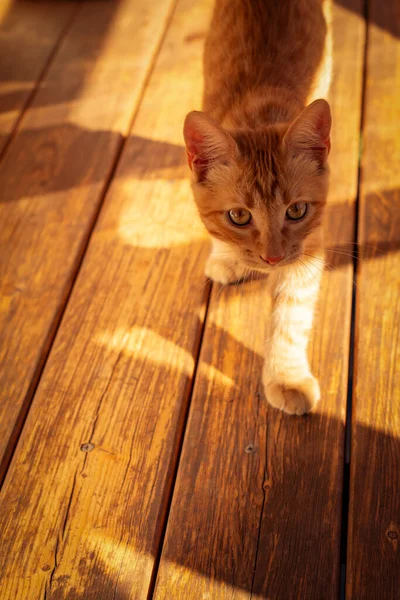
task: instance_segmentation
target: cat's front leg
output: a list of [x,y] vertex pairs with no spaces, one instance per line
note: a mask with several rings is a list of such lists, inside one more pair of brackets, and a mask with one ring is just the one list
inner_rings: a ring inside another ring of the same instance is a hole
[[318,296],[322,271],[322,253],[318,258],[284,268],[276,273],[272,297],[273,304],[272,311],[271,334],[267,341],[263,377],[264,390],[268,401],[271,405],[290,414],[303,414],[312,410],[320,398],[320,391],[318,381],[311,373],[307,355],[307,348],[315,306]]
[[206,276],[216,282],[224,284],[233,283],[244,279],[250,270],[247,268],[241,265],[237,256],[233,251],[228,244],[214,238],[212,240],[212,249],[209,257],[206,263],[205,272]]

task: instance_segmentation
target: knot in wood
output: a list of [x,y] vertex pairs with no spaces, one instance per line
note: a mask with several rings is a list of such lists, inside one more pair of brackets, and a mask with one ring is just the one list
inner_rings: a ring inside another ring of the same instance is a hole
[[389,531],[387,534],[388,537],[393,540],[396,539],[398,539],[398,532],[396,531]]
[[258,450],[257,446],[256,446],[253,444],[248,444],[245,448],[245,452],[249,454],[252,454],[257,452]]
[[90,443],[85,443],[81,445],[80,450],[84,452],[91,452],[94,448],[95,447],[94,444]]

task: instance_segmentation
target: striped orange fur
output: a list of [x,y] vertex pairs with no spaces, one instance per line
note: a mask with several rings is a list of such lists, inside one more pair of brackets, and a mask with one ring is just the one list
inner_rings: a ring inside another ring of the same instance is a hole
[[307,357],[307,345],[319,289],[323,256],[322,217],[327,198],[331,116],[328,103],[321,98],[306,106],[307,99],[323,60],[327,30],[322,0],[217,0],[205,48],[203,112],[193,111],[185,119],[184,134],[189,165],[192,171],[192,186],[199,213],[213,240],[213,248],[206,266],[206,274],[215,281],[226,283],[240,280],[249,269],[270,273],[274,283],[271,336],[267,339],[263,379],[267,399],[274,406],[289,413],[301,414],[312,409],[320,397],[318,382],[311,373]]

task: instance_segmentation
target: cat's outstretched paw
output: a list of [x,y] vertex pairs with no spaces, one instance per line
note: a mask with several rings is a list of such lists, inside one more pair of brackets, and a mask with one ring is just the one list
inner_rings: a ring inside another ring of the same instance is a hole
[[205,271],[206,276],[216,282],[223,284],[235,283],[244,279],[246,270],[239,265],[219,258],[211,254],[208,259],[206,264]]
[[291,383],[278,380],[274,380],[264,381],[264,387],[266,396],[268,401],[272,406],[289,414],[301,415],[311,411],[316,405],[320,398],[320,390],[318,380],[311,375],[295,383]]

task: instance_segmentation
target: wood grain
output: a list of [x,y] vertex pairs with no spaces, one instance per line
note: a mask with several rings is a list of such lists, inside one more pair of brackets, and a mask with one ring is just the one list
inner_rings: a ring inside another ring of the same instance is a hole
[[204,286],[205,234],[190,196],[182,138],[182,120],[201,94],[201,68],[202,38],[208,23],[211,2],[180,1],[158,58],[90,243],[19,441],[2,491],[0,520],[1,572],[0,597],[5,600],[19,598],[146,599],[149,591],[186,412],[204,314],[204,299],[208,291]]
[[208,313],[197,375],[154,597],[158,600],[174,598],[229,599],[268,598],[281,600],[290,598],[335,599],[339,596],[339,555],[341,516],[341,498],[352,283],[352,257],[341,255],[353,240],[354,208],[357,186],[359,131],[363,61],[364,22],[361,16],[361,2],[354,2],[349,10],[336,6],[334,10],[334,79],[330,96],[334,122],[332,145],[330,206],[326,218],[327,244],[330,248],[330,269],[325,273],[318,317],[311,349],[313,367],[321,382],[323,400],[314,415],[303,418],[293,418],[266,407],[260,383],[264,341],[268,327],[269,299],[265,282],[253,281],[240,287],[214,288]]
[[0,348],[0,480],[6,467],[47,354],[95,219],[103,198],[103,194],[134,112],[140,99],[143,85],[165,27],[173,0],[153,1],[139,6],[135,0],[127,0],[118,3],[92,2],[83,4],[39,90],[0,166],[0,261],[1,265]]
[[35,2],[21,1],[15,2],[4,0],[0,6],[0,156],[1,156],[22,113],[30,99],[39,79],[56,49],[78,7],[78,2]]
[[369,4],[369,25],[360,201],[359,234],[359,264],[357,272],[354,394],[352,424],[351,471],[347,586],[347,598],[356,600],[360,598],[388,600],[399,596],[400,578],[400,488],[399,483],[400,461],[400,236],[400,175],[398,166],[400,162],[400,15],[398,2],[394,0],[383,3],[371,0]]

